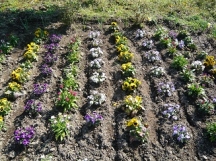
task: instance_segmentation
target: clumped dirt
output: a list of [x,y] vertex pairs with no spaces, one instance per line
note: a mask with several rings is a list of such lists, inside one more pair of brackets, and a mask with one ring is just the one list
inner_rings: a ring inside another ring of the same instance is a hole
[[[146,51],[141,47],[144,40],[149,40],[157,28],[153,25],[147,25],[143,28],[147,34],[143,39],[135,39],[135,35],[136,27],[124,27],[120,24],[122,33],[128,38],[130,50],[135,56],[132,62],[136,69],[136,73],[135,77],[141,81],[141,85],[135,94],[143,97],[143,105],[146,110],[136,115],[149,125],[149,135],[148,142],[144,144],[134,142],[130,142],[128,133],[126,130],[125,121],[132,118],[114,104],[120,104],[126,94],[121,88],[123,78],[120,71],[121,67],[118,61],[118,54],[115,48],[114,39],[109,31],[109,24],[101,24],[99,25],[90,23],[86,25],[80,24],[72,24],[71,27],[62,32],[56,29],[48,28],[54,34],[61,34],[62,36],[59,46],[55,54],[58,55],[58,61],[52,65],[53,73],[50,77],[41,77],[39,68],[43,61],[43,56],[46,51],[42,43],[39,53],[39,59],[31,70],[30,79],[24,86],[26,93],[12,102],[12,109],[9,114],[5,118],[5,124],[8,130],[0,132],[0,147],[1,151],[0,160],[39,160],[42,155],[52,156],[52,160],[65,160],[69,161],[76,160],[124,161],[137,160],[152,161],[179,160],[216,160],[216,154],[215,143],[210,142],[206,134],[205,125],[208,121],[216,119],[215,115],[207,116],[203,116],[197,112],[194,102],[187,97],[186,92],[186,84],[179,80],[179,73],[171,68],[170,70],[171,59],[165,55],[165,50],[161,50],[162,60],[157,65],[166,68],[166,75],[161,78],[149,77],[150,68],[157,64],[148,63],[144,56]],[[63,70],[67,67],[66,62],[67,46],[72,38],[79,37],[81,41],[80,52],[80,60],[77,64],[79,70],[77,78],[79,84],[78,99],[79,109],[67,112],[72,118],[70,122],[70,136],[61,142],[56,142],[51,132],[49,119],[53,115],[57,115],[58,111],[54,103],[57,97],[57,93],[59,86],[59,81],[62,76]],[[104,42],[101,46],[104,53],[101,58],[106,64],[101,68],[107,77],[106,81],[98,86],[91,84],[89,78],[93,70],[89,68],[90,57],[89,59],[90,40],[88,37],[89,31],[100,31],[100,38]],[[41,114],[35,117],[30,116],[24,112],[24,105],[27,100],[32,97],[33,84],[37,82],[45,82],[49,84],[48,91],[37,99],[43,102],[43,110]],[[10,74],[19,64],[23,59],[24,48],[15,48],[10,55],[7,55],[6,60],[2,67],[0,74],[1,88],[0,93],[2,96],[10,78]],[[14,143],[13,133],[16,127],[34,125],[37,134],[32,143],[26,149]],[[197,51],[191,52],[190,63],[195,59],[195,54],[199,51],[205,50],[209,55],[215,55],[215,41],[207,38],[206,34],[199,35],[193,34],[191,36],[198,48]],[[176,124],[182,124],[186,126],[191,136],[190,141],[184,145],[177,144],[172,135],[172,127]],[[179,121],[172,121],[164,118],[161,113],[162,104],[172,102],[180,105]],[[87,103],[87,97],[93,89],[106,93],[107,100],[101,107],[89,107]],[[157,94],[156,89],[156,84],[162,80],[174,82],[176,89],[173,96],[169,97],[162,97]],[[93,111],[97,111],[105,118],[98,127],[91,129],[86,125],[84,118],[85,114]],[[215,91],[216,87],[215,84],[210,88],[205,88],[208,96],[216,96]],[[170,30],[174,28],[167,28]]]

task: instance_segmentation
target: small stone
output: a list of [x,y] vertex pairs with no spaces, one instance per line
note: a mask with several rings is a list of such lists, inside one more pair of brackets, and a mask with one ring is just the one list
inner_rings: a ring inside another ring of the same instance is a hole
[[8,157],[12,159],[15,158],[15,151],[10,151],[8,156],[10,156]]
[[204,160],[208,160],[208,157],[204,155],[202,156]]

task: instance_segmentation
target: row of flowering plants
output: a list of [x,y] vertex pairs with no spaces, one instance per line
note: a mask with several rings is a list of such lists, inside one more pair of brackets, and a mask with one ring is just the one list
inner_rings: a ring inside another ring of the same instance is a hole
[[[23,95],[26,93],[23,90],[24,83],[28,81],[30,77],[30,70],[33,66],[33,62],[37,60],[37,54],[39,51],[39,45],[35,42],[33,41],[27,45],[26,49],[23,55],[23,61],[17,68],[12,71],[10,80],[0,101],[0,110],[1,124],[0,128],[1,130],[4,126],[4,116],[8,114],[11,109],[12,105],[12,101],[13,101],[18,97]],[[18,43],[18,38],[15,36],[11,35],[9,40],[11,41],[7,42],[2,41],[0,46],[1,50],[1,52],[5,54],[9,54],[12,50],[14,46]],[[45,31],[40,29],[40,30],[44,32]],[[40,39],[40,37],[37,38]]]
[[[93,86],[94,88],[94,85],[100,85],[107,79],[106,75],[103,71],[102,69],[105,63],[102,57],[104,54],[103,50],[101,49],[102,41],[100,38],[101,33],[99,32],[101,31],[90,31],[88,37],[90,41],[90,51],[89,49],[90,60],[89,64],[90,70],[90,74],[89,81]],[[91,89],[89,94],[87,97],[87,99],[89,107],[98,107],[102,106],[105,102],[106,101],[106,97],[105,93],[102,92],[95,89]],[[84,117],[88,126],[91,127],[95,127],[99,125],[103,119],[102,115],[95,111],[94,111],[90,113],[86,113],[86,114]]]
[[112,22],[110,28],[113,32],[113,35],[115,39],[115,44],[117,53],[119,54],[118,57],[118,61],[120,62],[121,66],[122,77],[124,80],[122,86],[122,90],[125,91],[126,95],[123,101],[121,106],[123,110],[128,116],[132,118],[127,121],[126,124],[127,129],[129,133],[130,138],[130,142],[134,141],[138,141],[144,143],[147,141],[148,135],[148,125],[141,122],[141,117],[135,117],[138,113],[144,111],[145,109],[142,104],[143,104],[143,100],[141,96],[135,95],[138,92],[136,92],[141,84],[141,81],[135,78],[136,70],[133,64],[132,65],[132,61],[134,57],[134,53],[131,52],[127,42],[128,40],[122,33],[119,28],[119,27],[116,22]]
[[[190,51],[196,49],[195,45],[189,35],[182,36],[180,32],[178,36],[178,34],[173,32],[168,33],[164,28],[158,28],[152,37],[152,38],[143,41],[142,46],[145,52],[144,58],[151,66],[149,71],[150,79],[153,80],[158,80],[158,81],[154,81],[156,92],[157,97],[161,97],[163,100],[167,97],[173,97],[176,90],[174,82],[170,81],[159,81],[163,79],[167,77],[167,73],[164,67],[160,66],[163,61],[162,57],[165,55],[161,55],[161,50],[167,50],[166,55],[174,60],[171,62],[171,68],[178,70],[182,70],[188,64],[188,60],[181,54],[177,55],[176,53],[179,49],[179,51],[186,50]],[[181,109],[180,105],[173,102],[164,103],[159,111],[162,116],[174,123],[176,121],[179,120],[179,114]],[[186,143],[191,137],[187,130],[187,127],[183,125],[175,123],[172,129],[172,135],[175,140],[179,143]],[[138,29],[135,34],[135,38],[140,40],[143,38],[147,37],[147,32],[143,30]],[[192,63],[191,68],[197,67],[198,68],[196,63]],[[203,66],[199,66],[199,69],[202,70]],[[186,45],[184,41],[188,40]]]
[[[39,28],[35,31],[35,36],[32,43],[28,44],[28,45],[27,49],[24,54],[24,57],[26,61],[21,65],[27,69],[31,69],[33,66],[33,62],[38,60],[39,57],[37,53],[39,49],[39,45],[42,45],[44,42],[49,41],[50,36],[46,30],[43,30]],[[24,109],[26,114],[27,114],[31,117],[35,117],[36,116],[42,111],[43,107],[43,102],[42,102],[36,99],[44,94],[47,90],[49,85],[46,83],[35,83],[34,85],[33,83],[32,96],[35,98],[29,98],[29,99],[25,101]],[[23,127],[17,127],[17,128],[14,132],[14,139],[16,143],[22,145],[26,148],[32,141],[36,136],[36,130],[34,126],[30,125],[29,126]],[[22,69],[18,68],[17,70],[13,71],[12,75],[13,79],[17,78],[16,82],[22,83],[26,81],[27,80],[23,79],[27,77]],[[23,76],[19,79],[18,80],[19,77],[17,76]],[[41,74],[43,75],[43,73],[41,70]]]
[[[58,141],[62,141],[67,137],[69,136],[70,132],[69,130],[70,126],[71,116],[68,114],[64,114],[77,108],[78,108],[77,102],[78,98],[77,95],[77,91],[79,87],[79,85],[77,81],[77,76],[78,68],[76,64],[79,62],[79,47],[81,42],[80,42],[79,38],[75,37],[76,38],[72,38],[70,43],[68,44],[67,48],[68,52],[66,57],[68,66],[64,69],[63,73],[63,77],[59,85],[59,89],[57,97],[55,103],[55,105],[58,109],[60,111],[57,116],[51,116],[50,121],[51,130],[54,135],[55,140]],[[56,39],[56,37],[54,38],[52,39]],[[54,44],[53,47],[55,46]]]

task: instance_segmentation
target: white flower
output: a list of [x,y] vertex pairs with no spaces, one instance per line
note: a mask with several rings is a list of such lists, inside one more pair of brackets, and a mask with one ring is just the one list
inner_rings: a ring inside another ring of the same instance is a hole
[[100,36],[100,32],[98,31],[90,31],[89,36],[89,38],[93,39],[99,37]]
[[51,116],[51,119],[55,119],[55,116]]

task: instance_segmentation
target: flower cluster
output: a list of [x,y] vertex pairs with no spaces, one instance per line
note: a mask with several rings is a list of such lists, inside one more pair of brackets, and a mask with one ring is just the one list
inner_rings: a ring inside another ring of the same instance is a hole
[[21,85],[16,82],[13,81],[13,82],[8,83],[8,87],[6,89],[5,93],[8,97],[9,95],[9,98],[17,98],[19,95],[21,91]]
[[197,60],[197,61],[192,62],[191,64],[191,68],[194,69],[195,69],[196,72],[201,73],[204,69],[205,67],[202,62]]
[[69,135],[69,129],[70,125],[69,123],[70,117],[66,115],[62,115],[62,113],[59,113],[57,117],[53,116],[52,115],[50,120],[51,124],[51,129],[55,136],[55,139],[58,140],[62,141],[66,137]]
[[178,119],[177,115],[179,111],[180,106],[177,104],[170,103],[168,104],[164,104],[164,106],[163,106],[165,110],[161,113],[169,119],[173,120],[177,120]]
[[216,63],[214,56],[212,56],[208,55],[207,57],[206,55],[205,61],[204,59],[203,65],[208,68],[213,68],[213,67]]
[[153,40],[147,40],[149,41],[144,41],[142,45],[143,47],[149,50],[153,48],[154,45]]
[[76,108],[78,107],[77,102],[77,93],[71,89],[63,88],[65,89],[61,90],[58,94],[58,98],[56,104],[58,106],[62,108],[63,108],[64,111],[67,111],[73,109],[71,108]]
[[57,56],[54,54],[50,52],[46,52],[44,58],[45,63],[48,64],[52,64],[57,61]]
[[102,59],[98,58],[93,60],[90,62],[90,67],[92,68],[99,69],[104,65],[104,61]]
[[201,96],[203,97],[199,97],[196,101],[196,104],[201,111],[208,114],[214,114],[215,112],[215,110],[214,99],[211,99],[205,96]]
[[195,75],[193,71],[195,71],[187,68],[183,68],[183,69],[180,73],[180,77],[186,82],[193,82],[195,79]]
[[101,120],[103,120],[103,117],[99,114],[95,112],[91,113],[93,114],[86,114],[85,117],[84,117],[87,123],[91,125],[89,126],[95,126],[99,125]]
[[48,37],[49,33],[45,30],[40,29],[42,28],[37,28],[34,34],[35,35],[34,42],[38,43],[42,43],[40,42],[44,40]]
[[146,124],[142,124],[140,120],[136,118],[133,118],[129,120],[126,125],[129,131],[130,136],[130,140],[131,142],[134,141],[141,141],[143,143],[147,141],[148,133],[148,125]]
[[119,53],[128,51],[129,49],[129,47],[128,46],[123,44],[120,44],[116,46],[116,48]]
[[126,63],[131,61],[133,59],[134,55],[134,54],[128,51],[123,51],[125,52],[120,52],[120,53],[118,57],[119,61],[123,62],[121,63]]
[[151,75],[158,77],[165,75],[165,69],[163,67],[153,66],[155,67],[151,67],[150,72]]
[[99,93],[98,91],[94,90],[93,90],[89,93],[92,94],[87,97],[90,107],[92,105],[101,105],[106,101],[106,97],[104,93]]
[[122,87],[123,90],[132,92],[133,91],[138,88],[138,87],[141,83],[139,80],[131,77],[127,77],[125,81],[123,82]]
[[175,90],[174,84],[172,82],[168,82],[164,83],[166,82],[162,82],[158,84],[157,89],[158,93],[160,94],[164,94],[168,96],[171,96],[172,94]]
[[124,104],[123,109],[128,115],[132,114],[133,115],[137,113],[137,112],[141,110],[145,110],[143,106],[142,105],[142,97],[138,96],[134,97],[131,95],[127,95],[124,100]]
[[136,34],[135,38],[143,38],[145,34],[145,31],[140,29],[139,28],[136,32]]
[[3,116],[0,115],[0,129],[1,131],[4,127],[4,120]]
[[129,63],[125,63],[121,65],[121,70],[123,75],[127,77],[131,77],[135,75],[135,69],[131,62],[127,62]]
[[58,44],[60,41],[62,36],[60,35],[53,34],[49,36],[49,42],[52,43]]
[[92,41],[92,45],[93,47],[97,47],[101,45],[102,44],[102,40],[100,39],[93,39]]
[[205,92],[204,88],[197,83],[190,83],[192,84],[188,84],[187,87],[187,91],[189,96],[196,98],[200,96],[205,96]]
[[30,127],[23,128],[19,128],[14,131],[14,138],[16,142],[22,145],[27,146],[31,141],[34,137],[35,135],[35,131],[34,127],[30,126]]
[[32,99],[31,99],[27,101],[24,107],[26,111],[27,111],[32,114],[36,114],[37,112],[41,112],[42,110],[42,103],[40,102],[36,102],[36,100]]
[[101,83],[105,81],[106,77],[105,73],[101,72],[97,72],[95,71],[90,78],[90,80],[94,83]]
[[46,75],[51,75],[52,73],[52,71],[51,66],[50,68],[47,64],[43,64],[40,69],[42,74],[48,76]]
[[118,24],[117,26],[117,22],[112,22],[110,28],[110,29],[114,31],[118,31],[119,29]]
[[102,54],[103,56],[103,52],[100,47],[96,47],[98,48],[91,48],[90,50],[90,54],[93,58],[97,58],[101,56]]
[[117,46],[121,44],[126,45],[127,43],[127,38],[124,36],[123,35],[121,32],[116,32],[114,33],[115,39],[115,43]]
[[89,36],[87,36],[91,39],[94,39],[99,37],[100,36],[100,32],[98,31],[90,31]]
[[15,70],[13,70],[11,76],[13,80],[19,82],[19,83],[23,83],[27,81],[29,76],[29,73],[23,68],[20,67]]
[[39,47],[36,43],[32,42],[31,43],[27,45],[27,50],[24,54],[24,58],[28,60],[33,61],[38,59],[37,52],[39,51]]
[[34,84],[33,87],[33,93],[36,95],[40,95],[46,92],[48,85],[47,83],[42,83],[44,84],[36,83],[38,84]]
[[9,113],[7,112],[9,112],[11,108],[11,103],[6,99],[8,98],[1,98],[0,101],[0,116],[5,116],[5,115]]
[[182,125],[174,125],[173,128],[173,137],[177,139],[178,142],[183,143],[187,142],[190,138],[190,136],[188,132],[187,131],[186,127]]
[[152,50],[147,52],[146,52],[145,56],[149,62],[153,62],[161,60],[160,55],[158,51],[154,51]]

